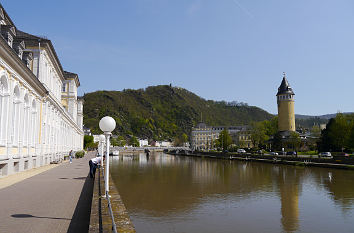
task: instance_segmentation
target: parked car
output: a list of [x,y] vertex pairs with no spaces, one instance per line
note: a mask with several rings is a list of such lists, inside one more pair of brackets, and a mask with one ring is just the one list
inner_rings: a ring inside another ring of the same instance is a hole
[[278,155],[278,153],[276,152],[270,152],[270,155]]
[[247,152],[243,149],[237,149],[237,153],[245,153]]
[[332,156],[331,152],[321,152],[320,154],[319,152],[319,157],[333,158],[332,157]]
[[287,154],[285,155],[296,156],[297,154],[297,152],[295,151],[290,151],[285,153]]
[[341,156],[349,157],[349,154],[345,153],[346,152],[342,152],[338,155]]

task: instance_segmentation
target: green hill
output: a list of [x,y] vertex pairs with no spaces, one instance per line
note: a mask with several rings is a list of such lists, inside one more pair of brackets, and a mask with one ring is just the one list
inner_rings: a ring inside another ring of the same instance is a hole
[[207,125],[223,125],[223,126],[248,124],[253,121],[259,121],[272,118],[272,115],[260,108],[243,104],[227,103],[223,101],[217,102],[210,100],[206,100],[182,88],[160,85],[162,86],[152,86],[145,89],[133,90],[129,89],[121,91],[100,91],[89,93],[84,95],[84,125],[92,130],[95,135],[101,133],[98,126],[99,120],[104,116],[108,115],[113,117],[116,121],[117,125],[116,130],[112,133],[123,135],[134,135],[139,137],[152,138],[156,140],[161,139],[170,139],[183,133],[189,135],[192,127],[202,119]]

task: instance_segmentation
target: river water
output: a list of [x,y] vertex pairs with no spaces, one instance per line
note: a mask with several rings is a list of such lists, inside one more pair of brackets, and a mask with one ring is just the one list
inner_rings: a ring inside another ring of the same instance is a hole
[[354,171],[334,169],[306,167],[301,167],[253,162],[246,162],[174,156],[156,152],[148,157],[144,154],[113,157],[111,164],[111,171],[112,177],[126,206],[137,232],[255,232],[349,232],[354,233]]

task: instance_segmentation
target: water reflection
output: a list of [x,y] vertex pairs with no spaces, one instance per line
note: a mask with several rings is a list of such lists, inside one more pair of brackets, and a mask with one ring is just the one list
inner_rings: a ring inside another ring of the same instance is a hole
[[[254,231],[254,226],[247,226],[248,218],[256,218],[265,219],[273,217],[279,220],[279,224],[264,222],[258,229],[269,229],[269,232],[287,232],[316,230],[316,226],[306,223],[313,218],[318,221],[318,216],[312,216],[312,212],[321,215],[321,208],[331,213],[332,219],[326,220],[324,224],[339,221],[342,227],[342,232],[354,230],[352,225],[347,218],[342,219],[343,215],[351,217],[353,213],[354,197],[354,171],[314,168],[309,168],[257,163],[172,156],[159,153],[148,156],[144,154],[114,157],[112,164],[112,176],[117,186],[129,212],[133,214],[133,222],[143,225],[154,220],[156,227],[150,232],[164,232],[168,230],[162,221],[170,222],[177,216],[193,216],[193,218],[182,218],[181,223],[175,220],[177,229],[185,227],[185,232],[190,232],[204,224],[209,224],[204,222],[199,222],[205,211],[215,212],[215,206],[225,202],[225,207],[230,207],[230,214],[238,217],[227,221],[224,216],[217,220],[222,222],[225,232],[234,231],[226,227],[237,223],[241,232]],[[247,212],[250,212],[249,216],[240,214],[239,206],[247,202]],[[309,206],[301,203],[322,203],[317,212]],[[275,212],[268,216],[270,207],[280,206],[279,215]],[[340,207],[341,212],[337,214],[336,206]],[[211,225],[207,230],[213,231]],[[145,228],[139,230],[148,232]],[[257,202],[257,206],[252,205]]]

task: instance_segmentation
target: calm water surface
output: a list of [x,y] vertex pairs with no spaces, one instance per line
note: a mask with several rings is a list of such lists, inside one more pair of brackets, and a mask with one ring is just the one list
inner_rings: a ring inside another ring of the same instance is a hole
[[172,156],[161,153],[156,153],[147,157],[145,154],[113,157],[111,168],[112,176],[130,215],[137,232],[288,232],[354,232],[354,171],[319,168],[311,168],[261,163],[219,160]]

